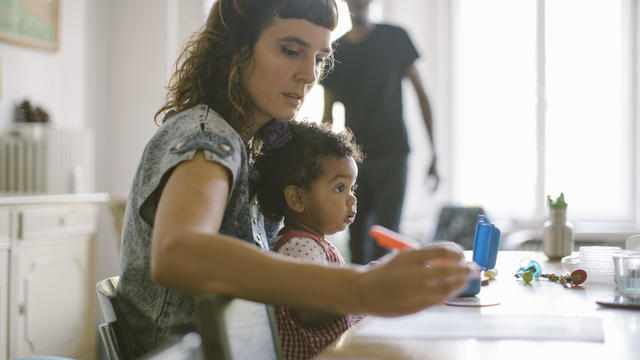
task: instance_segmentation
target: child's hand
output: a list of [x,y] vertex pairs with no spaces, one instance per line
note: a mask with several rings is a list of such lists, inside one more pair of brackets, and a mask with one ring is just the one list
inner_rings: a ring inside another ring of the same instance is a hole
[[466,286],[468,279],[479,274],[477,265],[465,262],[463,254],[449,245],[443,244],[435,244],[416,250],[400,251],[387,261],[377,266],[369,266],[363,267],[363,275],[356,288],[363,312],[385,316],[394,316],[412,313],[433,305],[439,304],[460,291]]

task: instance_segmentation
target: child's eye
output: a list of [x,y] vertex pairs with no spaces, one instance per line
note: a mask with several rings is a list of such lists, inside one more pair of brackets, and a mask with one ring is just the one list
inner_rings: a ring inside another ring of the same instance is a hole
[[299,54],[297,51],[293,50],[290,49],[284,46],[281,46],[281,52],[288,56],[299,56]]
[[344,191],[345,186],[342,184],[339,185],[334,188],[334,191],[340,193]]
[[321,58],[316,58],[316,65],[324,65],[325,61],[326,63],[326,58],[324,57],[319,57]]
[[353,186],[352,184],[351,191],[354,195],[355,194],[358,188],[358,184],[354,184]]

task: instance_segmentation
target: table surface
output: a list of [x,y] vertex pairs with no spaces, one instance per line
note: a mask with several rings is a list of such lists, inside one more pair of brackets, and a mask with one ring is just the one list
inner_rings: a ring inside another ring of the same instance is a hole
[[[539,360],[563,358],[581,359],[640,359],[640,310],[605,308],[597,305],[595,301],[616,294],[614,284],[593,283],[588,280],[581,286],[567,288],[542,278],[527,284],[513,277],[522,259],[529,258],[540,262],[544,273],[567,274],[558,261],[550,261],[540,252],[504,251],[498,254],[496,267],[499,272],[497,279],[483,287],[478,297],[483,302],[500,302],[496,306],[468,307],[452,306],[444,304],[432,307],[412,315],[394,318],[368,317],[348,331],[335,343],[321,354],[317,359],[445,359],[449,360],[462,359],[535,359]],[[466,252],[469,259],[471,254]]]

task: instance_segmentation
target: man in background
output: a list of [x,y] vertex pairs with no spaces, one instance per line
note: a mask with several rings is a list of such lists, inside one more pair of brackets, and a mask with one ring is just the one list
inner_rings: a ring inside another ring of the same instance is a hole
[[402,79],[408,76],[418,97],[423,118],[431,146],[432,160],[427,174],[433,178],[434,191],[438,184],[431,108],[414,62],[420,56],[405,30],[397,26],[371,23],[369,16],[369,7],[372,0],[345,0],[349,8],[353,28],[336,42],[334,69],[322,81],[325,91],[325,102],[323,122],[333,124],[332,109],[335,101],[343,102],[345,110],[345,126],[351,129],[367,157],[359,171],[358,190],[358,214],[355,221],[350,227],[351,263],[365,264],[386,254],[387,250],[378,246],[367,233],[371,225],[378,224],[395,231],[399,230],[407,177],[408,138],[403,116]]

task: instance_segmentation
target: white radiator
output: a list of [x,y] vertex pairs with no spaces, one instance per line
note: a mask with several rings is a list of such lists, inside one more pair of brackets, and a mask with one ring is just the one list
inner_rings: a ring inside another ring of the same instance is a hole
[[92,192],[94,181],[94,140],[93,133],[87,130],[67,129],[60,129],[48,125],[34,124],[16,124],[6,129],[0,134],[0,191],[9,192],[44,193],[73,193]]

